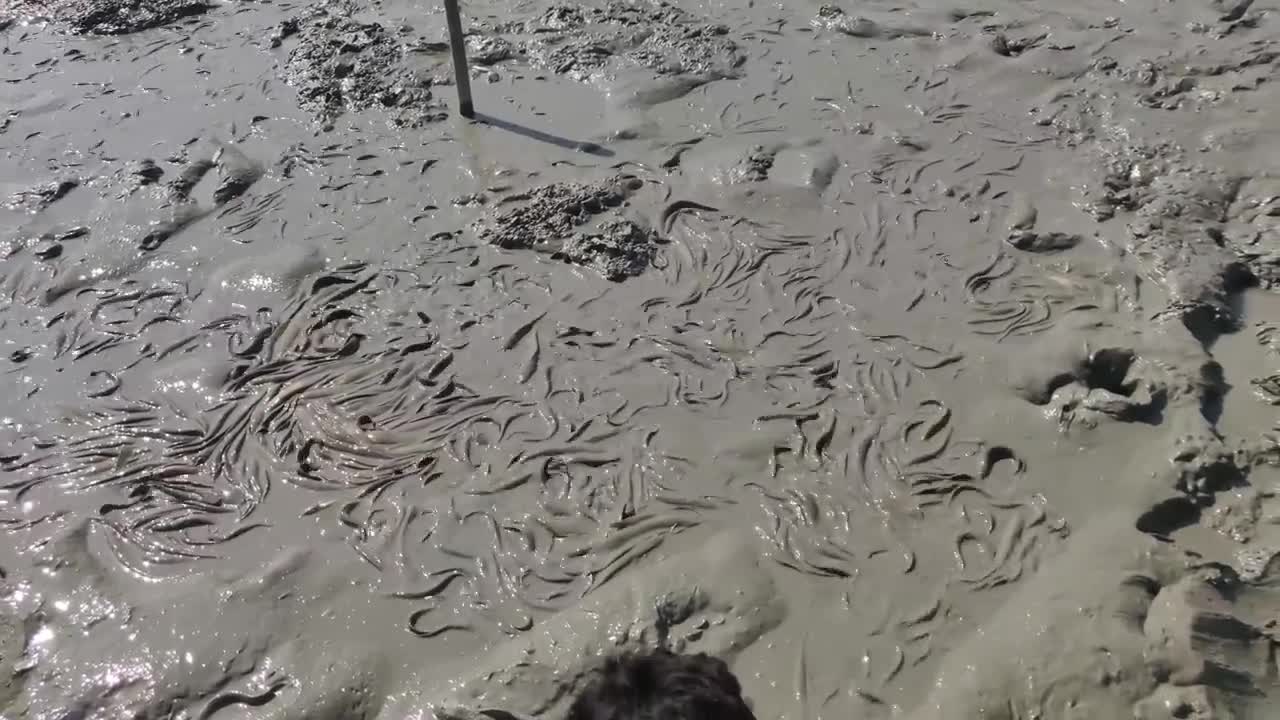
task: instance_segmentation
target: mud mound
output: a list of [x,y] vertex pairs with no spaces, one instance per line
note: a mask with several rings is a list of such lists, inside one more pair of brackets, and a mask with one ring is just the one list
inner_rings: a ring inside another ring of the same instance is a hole
[[584,79],[592,72],[619,61],[638,65],[660,74],[691,74],[717,78],[730,76],[745,60],[726,26],[710,23],[668,2],[644,0],[636,3],[610,2],[605,7],[552,5],[537,18],[504,30],[533,36],[524,43],[529,57],[555,72]]
[[14,209],[24,209],[32,211],[43,210],[53,203],[61,199],[80,185],[80,180],[73,178],[50,181],[12,194],[7,200],[7,206]]
[[635,177],[620,176],[591,184],[562,183],[542,186],[529,192],[508,197],[503,202],[515,205],[497,212],[492,218],[479,221],[475,228],[482,241],[506,249],[533,249],[551,253],[568,261],[594,268],[609,279],[618,280],[642,272],[654,258],[658,241],[658,233],[635,220],[616,217],[629,197],[643,186],[642,182]]
[[483,36],[470,36],[468,44],[482,65],[514,59],[581,81],[598,82],[606,84],[639,82],[645,102],[678,97],[705,83],[737,76],[747,56],[725,25],[714,23],[668,2],[645,0],[638,2],[609,2],[605,6],[553,4],[534,18],[522,22],[494,23]]
[[431,67],[408,53],[404,39],[396,36],[392,30],[376,22],[358,22],[351,17],[349,7],[329,3],[292,20],[290,27],[296,27],[296,45],[290,51],[286,65],[286,78],[297,90],[302,106],[322,122],[329,123],[345,112],[359,112],[375,109],[384,110],[396,126],[419,127],[448,117],[445,106],[433,98],[433,73]]
[[643,227],[631,220],[610,220],[602,223],[592,231],[575,233],[567,239],[557,254],[571,262],[593,268],[610,280],[620,280],[643,272],[653,260],[659,239],[654,229]]

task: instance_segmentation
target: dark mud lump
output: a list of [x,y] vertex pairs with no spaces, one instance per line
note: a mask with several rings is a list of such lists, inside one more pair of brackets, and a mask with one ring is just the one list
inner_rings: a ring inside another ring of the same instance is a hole
[[[634,220],[620,217],[615,213],[642,184],[639,179],[627,175],[593,183],[551,183],[507,200],[517,205],[477,223],[477,232],[481,241],[507,249],[549,249],[555,257],[596,269],[608,278],[616,280],[641,273],[655,255],[658,238],[657,233]],[[597,221],[597,217],[607,213],[610,217]]]

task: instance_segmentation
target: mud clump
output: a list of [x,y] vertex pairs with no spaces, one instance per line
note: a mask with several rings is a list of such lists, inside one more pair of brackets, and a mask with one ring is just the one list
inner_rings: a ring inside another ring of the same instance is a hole
[[762,182],[766,180],[773,165],[776,154],[776,149],[767,148],[761,145],[756,145],[751,148],[736,166],[731,169],[729,179],[731,183],[748,182]]
[[1102,185],[1103,195],[1094,205],[1094,215],[1102,220],[1113,216],[1117,210],[1133,211],[1135,219],[1128,225],[1126,250],[1140,260],[1150,276],[1165,288],[1170,295],[1167,315],[1181,318],[1198,331],[1232,327],[1236,319],[1228,298],[1254,279],[1247,264],[1226,239],[1228,213],[1240,189],[1243,180],[1213,169],[1195,166],[1182,162],[1157,160],[1155,151],[1147,148],[1132,150],[1127,161],[1113,161]]
[[816,27],[844,34],[854,38],[871,39],[877,38],[888,39],[927,36],[933,34],[930,30],[912,26],[903,26],[885,25],[860,15],[850,15],[838,6],[828,4],[822,6],[811,22]]
[[43,183],[22,191],[15,193],[8,198],[6,205],[12,209],[23,209],[31,211],[38,211],[46,208],[64,197],[80,185],[80,180],[73,178],[66,178]]
[[[403,46],[387,28],[376,22],[363,23],[353,20],[342,7],[325,6],[295,20],[297,44],[290,53],[286,65],[286,79],[298,92],[302,106],[322,122],[329,123],[345,112],[359,112],[380,108],[390,112],[392,124],[401,127],[418,127],[444,119],[448,114],[442,104],[433,100],[431,71],[426,67],[413,67]],[[278,32],[281,41],[295,32]]]
[[80,34],[107,35],[120,35],[133,33],[170,24],[181,19],[203,14],[214,6],[204,0],[54,0],[50,2],[25,2],[21,0],[13,8],[19,13],[34,13],[52,18],[64,24],[73,32]]
[[1007,240],[1011,246],[1024,251],[1036,253],[1047,253],[1067,250],[1077,246],[1083,238],[1076,234],[1057,231],[1047,232],[1037,232],[1030,230],[1018,230],[1010,233]]
[[157,183],[164,174],[164,170],[160,167],[151,158],[145,158],[129,165],[126,171],[132,181],[130,185],[141,187]]
[[[610,279],[619,279],[640,273],[653,258],[658,240],[656,232],[630,219],[619,218],[612,212],[623,206],[631,195],[643,185],[639,179],[628,176],[619,176],[592,184],[554,183],[508,198],[506,202],[520,204],[476,223],[477,234],[483,242],[506,249],[539,249],[551,251],[554,256],[596,269]],[[610,215],[591,227],[594,220],[605,213]]]
[[1272,177],[1256,177],[1245,181],[1240,187],[1228,211],[1228,223],[1225,233],[1226,239],[1247,265],[1257,281],[1266,288],[1273,289],[1280,284],[1280,180]]
[[496,36],[469,36],[466,41],[468,58],[473,63],[479,65],[492,65],[512,58],[517,52],[515,47],[506,39]]
[[571,262],[593,268],[610,280],[621,280],[639,274],[649,265],[655,255],[658,238],[656,231],[629,220],[610,220],[602,223],[596,231],[576,233],[565,242],[563,249],[556,255]]
[[696,75],[708,80],[731,77],[746,59],[725,26],[708,22],[666,2],[610,3],[603,9],[555,4],[537,18],[507,29],[532,37],[526,42],[527,53],[536,61],[557,73],[583,80],[593,72],[615,63],[637,65],[661,75]]

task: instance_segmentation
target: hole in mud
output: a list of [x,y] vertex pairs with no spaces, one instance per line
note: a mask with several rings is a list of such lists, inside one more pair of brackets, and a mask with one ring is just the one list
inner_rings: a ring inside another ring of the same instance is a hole
[[1006,464],[1009,469],[1009,475],[1015,475],[1020,474],[1025,471],[1026,465],[1024,461],[1016,455],[1012,449],[1004,446],[994,446],[988,448],[980,468],[980,477],[985,480],[989,478],[1001,463]]
[[1206,661],[1202,678],[1205,683],[1215,687],[1222,688],[1227,691],[1241,695],[1259,696],[1261,692],[1248,674],[1212,661]]
[[1076,376],[1070,372],[1065,372],[1052,376],[1045,384],[1045,392],[1038,395],[1030,400],[1041,405],[1050,402],[1054,394],[1060,389],[1076,381]]
[[1210,305],[1198,305],[1185,312],[1181,319],[1185,327],[1206,349],[1211,349],[1219,336],[1240,330],[1239,319],[1244,314],[1245,290],[1258,284],[1256,277],[1245,267],[1229,269],[1224,275],[1223,284],[1227,294],[1222,307]]
[[1197,341],[1206,348],[1210,348],[1219,336],[1231,329],[1225,326],[1220,314],[1209,307],[1197,307],[1185,313],[1181,319],[1184,325]]
[[1130,368],[1135,358],[1133,351],[1124,349],[1102,349],[1093,353],[1089,360],[1083,380],[1087,387],[1102,389],[1127,397],[1131,396],[1135,388],[1135,384],[1126,380]]
[[1204,481],[1204,489],[1210,492],[1219,492],[1233,488],[1241,487],[1247,484],[1245,471],[1227,458],[1222,458],[1217,461],[1207,465],[1201,471]]
[[1226,394],[1230,391],[1231,387],[1227,381],[1222,367],[1217,361],[1206,363],[1202,370],[1202,377],[1204,389],[1201,411],[1203,415],[1210,424],[1216,426],[1223,414]]
[[1166,536],[1178,530],[1194,524],[1199,521],[1200,513],[1199,507],[1187,498],[1178,497],[1162,501],[1151,508],[1137,519],[1136,528],[1141,532],[1157,536]]

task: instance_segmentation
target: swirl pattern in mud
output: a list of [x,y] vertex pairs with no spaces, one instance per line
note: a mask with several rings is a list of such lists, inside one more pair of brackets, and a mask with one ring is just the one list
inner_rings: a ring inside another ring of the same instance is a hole
[[555,717],[604,651],[654,643],[726,656],[763,717],[1118,717],[1265,717],[1275,681],[1277,461],[1274,275],[1276,133],[1257,118],[1276,100],[1274,13],[1248,2],[1163,5],[1000,3],[972,12],[926,4],[787,7],[685,3],[477,4],[466,8],[480,122],[453,119],[448,46],[440,8],[398,2],[208,3],[95,1],[6,5],[5,153],[0,322],[6,368],[0,463],[0,717]]

